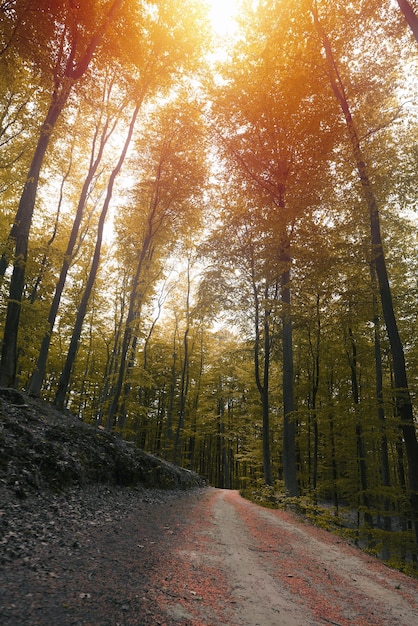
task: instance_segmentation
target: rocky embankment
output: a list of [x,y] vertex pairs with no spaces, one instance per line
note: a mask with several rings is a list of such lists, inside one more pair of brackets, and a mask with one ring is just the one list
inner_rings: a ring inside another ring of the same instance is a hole
[[97,484],[116,485],[127,487],[141,486],[163,489],[185,489],[204,485],[205,481],[198,475],[153,456],[106,432],[85,424],[70,414],[56,410],[51,404],[28,396],[12,389],[0,388],[0,487],[12,491],[18,498],[24,498],[45,489],[59,492],[74,486]]
[[52,551],[69,537],[67,549],[71,552],[76,546],[77,529],[90,525],[97,526],[123,517],[130,508],[139,501],[146,503],[166,503],[176,498],[183,491],[203,486],[206,482],[198,475],[157,458],[110,434],[87,425],[68,413],[58,411],[51,404],[28,396],[12,389],[0,388],[0,566],[15,562],[26,563],[28,567],[39,569],[37,553],[46,544]]

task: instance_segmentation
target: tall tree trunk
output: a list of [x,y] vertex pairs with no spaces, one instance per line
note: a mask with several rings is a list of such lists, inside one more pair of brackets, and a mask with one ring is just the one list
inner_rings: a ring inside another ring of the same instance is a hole
[[[123,0],[114,0],[102,23],[92,37],[79,63],[74,65],[77,37],[75,37],[70,48],[62,77],[58,78],[59,67],[56,67],[55,86],[48,112],[42,125],[38,141],[25,183],[14,223],[9,237],[15,244],[15,255],[14,266],[10,284],[10,289],[4,331],[0,364],[0,386],[15,386],[17,359],[17,343],[22,299],[25,282],[26,265],[28,252],[29,236],[41,168],[49,142],[57,121],[68,100],[73,84],[85,74],[95,51]],[[0,269],[4,273],[8,262],[7,257],[3,254]]]
[[347,349],[347,355],[350,367],[352,396],[355,409],[355,427],[357,450],[357,456],[359,472],[360,486],[360,491],[359,495],[360,503],[365,509],[364,519],[368,526],[373,527],[373,520],[369,511],[370,507],[368,495],[368,472],[364,439],[362,426],[359,413],[360,405],[360,394],[357,367],[357,348],[353,332],[351,327],[348,328],[348,340],[349,346]]
[[329,445],[330,459],[329,465],[331,469],[332,496],[334,508],[334,516],[339,516],[339,502],[338,479],[338,466],[336,448],[337,450],[335,431],[335,419],[333,403],[335,398],[334,381],[334,372],[332,368],[329,368],[327,378],[327,397],[329,408],[328,418],[329,432]]
[[294,414],[295,409],[294,394],[293,338],[291,310],[290,267],[290,257],[284,251],[282,259],[286,268],[283,272],[282,277],[281,299],[283,307],[282,318],[283,371],[283,467],[285,487],[288,494],[293,497],[299,494],[297,475],[296,448],[296,424]]
[[222,392],[222,383],[220,386],[221,393],[217,403],[218,407],[217,414],[218,419],[217,420],[217,472],[216,487],[224,489],[224,479],[225,478],[224,471],[225,467],[224,462],[224,445],[225,423],[224,425],[225,401]]
[[[273,481],[271,464],[270,433],[269,415],[270,411],[269,400],[269,382],[270,360],[270,310],[266,303],[264,309],[263,334],[260,329],[261,323],[260,299],[256,283],[254,259],[252,256],[251,261],[251,266],[252,286],[254,302],[254,322],[255,330],[254,353],[254,368],[256,385],[259,393],[262,406],[262,450],[263,470],[264,480],[267,485],[272,485]],[[268,287],[268,283],[266,282],[264,300],[267,304]],[[261,345],[263,341],[263,349],[264,357],[261,370]]]
[[[374,346],[375,364],[375,388],[377,404],[377,415],[381,430],[380,439],[380,455],[381,477],[383,488],[390,487],[391,482],[389,456],[387,435],[386,428],[386,420],[384,407],[383,386],[382,356],[380,336],[380,324],[377,298],[375,294],[375,287],[377,287],[377,282],[374,267],[372,263],[371,268],[372,289],[373,311]],[[384,527],[386,531],[391,531],[391,519],[390,515],[384,515]],[[390,500],[388,496],[383,496],[383,507],[385,512],[390,512]]]
[[233,415],[233,411],[234,403],[232,398],[228,399],[227,424],[227,436],[225,440],[225,447],[226,451],[225,464],[226,462],[225,473],[226,478],[225,485],[226,489],[232,489],[233,475],[232,476],[233,468],[233,455],[231,445],[231,435]]
[[173,453],[173,426],[174,404],[174,400],[177,378],[177,362],[178,358],[177,345],[177,341],[178,321],[176,315],[175,319],[176,327],[173,336],[173,348],[171,370],[171,376],[167,412],[167,416],[165,434],[165,458],[171,460]]
[[192,421],[190,426],[191,430],[191,434],[189,440],[189,469],[192,471],[196,471],[195,466],[195,456],[197,432],[197,418],[202,382],[202,377],[205,363],[204,362],[204,348],[203,344],[204,332],[202,327],[200,335],[200,351],[199,368],[197,382],[194,393],[194,396],[192,408]]
[[[119,319],[115,319],[114,332],[112,344],[113,344],[112,348],[108,347],[106,363],[104,370],[102,389],[99,396],[98,405],[98,409],[96,417],[96,425],[98,426],[103,424],[103,416],[107,413],[107,409],[109,402],[110,392],[114,378],[118,369],[118,360],[120,352],[121,335],[122,333],[124,318],[125,302],[125,298],[122,292],[121,299],[121,307]],[[108,425],[105,419],[105,428],[110,431],[114,425]]]
[[180,451],[182,440],[182,433],[185,421],[186,405],[189,383],[189,342],[190,320],[190,290],[191,286],[190,279],[190,262],[189,260],[187,271],[187,285],[186,308],[186,327],[183,340],[184,350],[183,364],[181,374],[180,398],[178,418],[174,444],[173,463],[177,464],[181,461]]
[[95,158],[94,155],[98,132],[97,128],[94,136],[89,169],[83,185],[71,231],[70,236],[64,256],[60,273],[55,289],[54,297],[49,310],[48,319],[48,328],[42,340],[40,349],[34,371],[33,371],[29,387],[29,394],[35,396],[39,396],[45,375],[48,355],[54,326],[66,280],[72,259],[85,207],[90,186],[102,158],[104,149],[107,141],[114,128],[114,126],[110,133],[107,132],[108,124],[106,123],[101,136],[98,153]]
[[140,279],[147,265],[151,262],[152,254],[152,244],[154,233],[153,221],[158,208],[158,193],[156,193],[147,222],[148,228],[144,238],[143,244],[138,257],[137,265],[135,274],[132,279],[130,294],[129,305],[122,346],[122,351],[119,371],[112,401],[109,408],[108,423],[113,423],[116,415],[125,377],[126,363],[127,356],[132,337],[134,319],[141,311],[143,294],[138,294],[138,287]]
[[[309,350],[311,354],[312,364],[312,379],[309,406],[311,418],[311,422],[313,429],[313,450],[312,454],[313,458],[312,463],[309,463],[309,468],[312,472],[312,480],[311,482],[315,501],[316,499],[316,494],[318,475],[318,459],[319,435],[317,411],[317,398],[319,387],[320,365],[320,351],[321,329],[320,306],[320,295],[317,293],[315,310],[316,312],[316,325],[314,339],[309,329]],[[309,448],[309,456],[310,454],[310,446]]]
[[77,417],[81,420],[86,420],[85,409],[88,404],[91,411],[92,407],[92,398],[90,397],[88,402],[84,397],[86,393],[86,384],[89,379],[91,360],[92,362],[93,342],[93,321],[95,312],[95,308],[94,303],[90,314],[91,322],[89,326],[88,343],[88,350],[86,358],[84,372],[83,372],[81,384],[79,394],[79,403],[77,411]]
[[409,2],[406,0],[396,0],[407,22],[410,27],[417,42],[418,42],[418,18]]
[[324,48],[328,67],[331,87],[343,113],[351,146],[364,196],[369,213],[372,251],[372,258],[376,271],[382,309],[391,351],[395,386],[394,392],[396,405],[399,416],[408,462],[408,478],[409,496],[413,523],[418,544],[418,445],[411,398],[407,378],[406,366],[403,345],[400,337],[394,309],[382,241],[378,204],[371,184],[365,159],[360,145],[360,141],[345,92],[344,85],[339,74],[329,38],[321,24],[316,7],[312,6],[312,15]]
[[[129,339],[130,355],[128,359],[126,355],[125,356],[126,363],[124,369],[126,374],[123,386],[122,400],[115,413],[109,413],[108,424],[117,422],[117,432],[119,437],[123,438],[127,420],[127,403],[132,390],[132,384],[130,379],[135,363],[137,349],[138,339],[136,334]],[[141,411],[137,416],[134,427],[136,434],[140,430],[141,422],[144,422],[144,418]],[[142,398],[141,394],[137,401],[141,406],[146,400],[146,398]],[[145,446],[141,445],[139,446],[143,448]],[[144,432],[144,428],[142,428],[142,432]]]
[[[15,386],[17,359],[17,344],[19,323],[21,311],[21,304],[25,282],[26,264],[27,260],[29,236],[40,172],[46,151],[48,147],[52,131],[68,99],[71,88],[71,82],[67,82],[61,93],[54,92],[50,106],[43,124],[24,188],[21,197],[15,221],[11,230],[10,238],[15,244],[15,258],[13,271],[10,284],[10,288],[3,339],[0,366],[0,386]],[[7,266],[7,261],[5,256],[3,264],[5,270]]]
[[264,333],[263,331],[264,341],[263,386],[262,418],[263,428],[263,466],[265,483],[272,486],[273,482],[271,456],[271,446],[270,441],[271,437],[270,428],[270,399],[269,380],[270,372],[271,350],[270,327],[270,321],[271,313],[269,309],[265,306],[264,315]]
[[137,104],[134,110],[131,120],[127,136],[121,155],[117,164],[110,176],[105,200],[99,220],[97,239],[93,256],[92,264],[86,286],[79,306],[67,356],[59,381],[54,403],[59,409],[63,408],[72,370],[77,353],[80,336],[90,297],[95,281],[99,265],[104,226],[107,213],[113,193],[114,182],[122,167],[132,137],[135,124],[141,105]]
[[188,391],[189,381],[188,368],[189,370],[189,327],[187,327],[183,339],[184,350],[183,363],[181,374],[180,397],[179,410],[174,444],[173,463],[178,465],[181,461],[181,456],[182,434],[184,426],[186,413],[186,403]]

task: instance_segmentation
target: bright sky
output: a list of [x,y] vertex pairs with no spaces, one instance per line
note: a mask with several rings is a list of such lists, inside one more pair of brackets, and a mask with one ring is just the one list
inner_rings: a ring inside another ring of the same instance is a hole
[[236,25],[234,21],[234,17],[237,11],[237,5],[239,0],[206,0],[206,2],[209,7],[209,11],[214,30],[220,37],[232,34],[236,28]]

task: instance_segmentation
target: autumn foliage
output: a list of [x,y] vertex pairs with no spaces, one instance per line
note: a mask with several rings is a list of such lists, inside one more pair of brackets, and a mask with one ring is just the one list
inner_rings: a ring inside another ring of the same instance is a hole
[[399,7],[390,1],[346,2],[276,0],[239,3],[236,33],[221,42],[213,35],[204,3],[197,0],[60,2],[8,0],[0,3],[0,120],[1,386],[20,388],[67,409],[90,424],[116,433],[144,449],[206,476],[213,485],[241,489],[257,498],[264,491],[271,503],[279,493],[306,508],[330,506],[335,521],[355,511],[355,537],[385,557],[414,558],[418,528],[418,447],[416,433],[416,389],[418,369],[416,221],[417,43]]

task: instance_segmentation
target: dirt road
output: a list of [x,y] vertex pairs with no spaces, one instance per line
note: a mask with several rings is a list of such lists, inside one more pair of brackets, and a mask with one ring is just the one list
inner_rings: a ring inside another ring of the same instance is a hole
[[[242,499],[237,492],[207,488],[190,494],[163,496],[156,500],[130,493],[100,500],[100,510],[95,514],[90,511],[87,496],[77,520],[71,518],[74,502],[67,510],[64,500],[59,507],[60,515],[54,517],[54,531],[46,542],[37,542],[23,559],[8,561],[0,573],[0,625],[5,626],[82,626],[174,626],[308,626],[331,624],[335,626],[415,626],[418,622],[418,581],[386,568],[383,564],[330,534],[302,522],[288,513],[264,509]],[[22,521],[31,513],[27,505],[20,513]]]
[[[224,597],[226,610],[219,623],[250,626],[302,626],[322,624],[347,625],[394,625],[413,626],[418,624],[418,582],[390,570],[376,560],[367,556],[328,533],[296,520],[292,515],[259,507],[244,500],[234,491],[218,490],[204,496],[210,501],[203,506],[211,526],[206,529],[195,527],[197,541],[195,546],[180,550],[179,557],[184,563],[190,562],[197,569],[209,565],[216,568],[225,582]],[[202,606],[201,615],[205,616],[205,604],[211,600],[205,598],[205,589],[198,589]],[[198,541],[201,533],[209,538],[209,543]],[[193,615],[184,616],[193,624]],[[222,605],[222,599],[217,597],[218,604]]]
[[219,491],[212,496],[213,523],[211,534],[218,553],[219,569],[225,573],[235,604],[230,624],[270,626],[300,626],[321,624],[396,625],[412,626],[418,623],[418,582],[390,570],[376,560],[367,556],[328,533],[299,522],[291,514],[263,509],[244,500],[235,492]]

